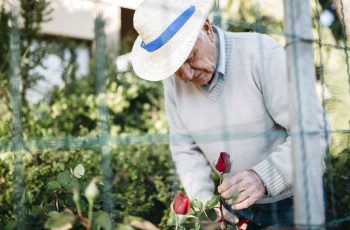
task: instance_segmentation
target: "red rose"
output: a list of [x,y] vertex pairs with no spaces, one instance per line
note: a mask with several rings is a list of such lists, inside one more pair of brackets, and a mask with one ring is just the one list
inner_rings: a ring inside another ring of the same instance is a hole
[[180,192],[176,194],[175,199],[173,205],[173,209],[176,214],[186,215],[189,214],[190,208],[190,201],[188,197],[184,194],[181,192]]
[[225,152],[221,152],[218,160],[216,166],[217,171],[222,172],[220,173],[225,173],[230,172],[231,167],[230,156],[229,154]]
[[247,219],[242,219],[244,220],[240,220],[237,224],[238,229],[239,228],[244,224],[247,224],[251,221]]

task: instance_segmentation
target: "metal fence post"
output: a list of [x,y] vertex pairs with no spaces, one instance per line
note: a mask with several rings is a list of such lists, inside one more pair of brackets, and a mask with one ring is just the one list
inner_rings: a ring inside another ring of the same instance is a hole
[[13,163],[14,165],[13,188],[14,186],[14,209],[16,221],[16,225],[17,229],[25,229],[26,223],[26,216],[25,203],[26,199],[25,192],[24,168],[23,166],[22,157],[24,149],[23,136],[21,113],[22,103],[20,94],[22,89],[22,83],[20,73],[20,64],[21,60],[20,49],[20,36],[18,27],[17,22],[17,16],[14,12],[11,16],[10,45],[10,65],[11,73],[10,77],[12,120],[12,149],[14,157]]
[[321,145],[318,131],[319,125],[317,120],[318,108],[318,101],[315,88],[315,76],[314,57],[312,47],[312,18],[310,5],[309,1],[301,0],[284,0],[285,20],[285,30],[287,38],[287,61],[290,86],[291,104],[291,126],[293,165],[294,175],[293,173],[294,204],[295,210],[294,219],[296,226],[302,229],[324,229],[325,215],[322,173],[323,175],[323,149]]
[[101,166],[103,178],[104,185],[103,194],[103,204],[104,210],[108,213],[112,213],[113,209],[113,198],[112,194],[113,190],[112,182],[113,178],[112,165],[111,141],[109,135],[108,109],[106,102],[107,84],[106,55],[106,37],[104,29],[105,29],[105,22],[102,15],[98,15],[95,20],[95,31],[96,53],[96,85],[97,103],[98,109],[97,113],[98,123],[99,139],[99,143],[101,154]]

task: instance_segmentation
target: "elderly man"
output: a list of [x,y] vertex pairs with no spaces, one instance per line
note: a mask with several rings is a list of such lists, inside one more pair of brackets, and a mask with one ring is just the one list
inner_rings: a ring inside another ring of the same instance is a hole
[[[232,163],[231,172],[218,188],[218,192],[235,211],[235,215],[251,220],[248,229],[257,229],[273,226],[292,227],[293,221],[291,143],[287,133],[290,128],[288,86],[285,51],[282,46],[267,36],[254,33],[230,33],[211,25],[207,18],[211,5],[211,0],[145,0],[137,9],[134,18],[134,25],[139,35],[132,49],[132,63],[137,76],[152,81],[164,80],[165,100],[171,137],[170,148],[176,168],[186,192],[191,199],[195,198],[205,202],[214,195],[214,184],[210,178],[210,173],[221,151],[229,152]],[[224,218],[230,222],[237,222],[237,218],[224,208]],[[238,190],[238,198],[233,201],[232,196]],[[322,129],[322,119],[320,119],[320,129]]]

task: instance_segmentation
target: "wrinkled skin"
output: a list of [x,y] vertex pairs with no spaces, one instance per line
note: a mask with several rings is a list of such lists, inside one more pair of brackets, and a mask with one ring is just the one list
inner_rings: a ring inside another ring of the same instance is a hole
[[215,41],[216,37],[212,27],[208,20],[207,20],[203,26],[202,30],[198,37],[196,42],[189,56],[185,62],[176,72],[176,76],[186,82],[190,81],[196,84],[203,85],[208,83],[211,79],[215,71],[216,63],[216,45]]

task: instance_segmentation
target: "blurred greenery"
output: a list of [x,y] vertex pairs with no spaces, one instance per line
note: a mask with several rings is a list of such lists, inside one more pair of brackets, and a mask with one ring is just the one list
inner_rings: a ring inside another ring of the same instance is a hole
[[[171,193],[170,189],[173,183],[173,176],[172,165],[169,157],[167,145],[149,145],[127,146],[115,148],[112,152],[113,158],[113,169],[114,176],[113,183],[114,191],[112,195],[114,203],[113,223],[122,223],[124,218],[128,216],[137,216],[142,217],[154,223],[159,224],[162,220],[164,213],[171,201]],[[25,180],[26,182],[26,212],[28,216],[27,222],[29,229],[41,229],[51,211],[62,211],[67,208],[75,212],[77,211],[73,201],[72,181],[63,179],[68,176],[69,179],[70,172],[76,165],[80,163],[84,165],[86,174],[81,181],[83,191],[92,177],[102,174],[100,164],[100,156],[97,150],[83,151],[47,152],[41,152],[41,163],[38,165],[34,158],[27,154],[24,158],[24,166],[26,170]],[[3,153],[1,157],[0,166],[0,201],[1,205],[0,214],[0,229],[13,221],[13,174],[12,157],[11,153]],[[99,199],[95,208],[96,213],[102,209],[102,200]],[[82,199],[82,211],[86,213],[87,203],[86,199]],[[83,226],[77,225],[77,229]]]
[[[97,112],[99,96],[96,96],[96,60],[91,58],[88,74],[77,77],[78,67],[76,49],[80,47],[79,42],[62,37],[46,39],[39,33],[41,24],[50,13],[48,1],[36,0],[21,3],[21,15],[25,20],[25,25],[21,30],[21,75],[23,83],[22,94],[23,106],[22,111],[23,135],[25,139],[55,138],[85,136],[96,137],[99,133],[97,125],[99,120]],[[159,225],[166,222],[162,216],[168,216],[167,209],[171,201],[171,188],[174,184],[173,169],[167,144],[146,144],[148,145],[115,146],[111,149],[113,180],[113,203],[115,212],[111,215],[114,224],[124,222],[124,217],[137,216]],[[63,180],[77,164],[83,164],[88,176],[81,180],[83,190],[90,178],[102,175],[100,149],[55,151],[35,150],[27,148],[22,156],[25,173],[25,204],[29,229],[41,229],[53,211],[62,212],[68,208],[75,214],[77,211],[73,201],[72,183]],[[117,71],[114,58],[106,54],[107,89],[103,96],[108,112],[109,134],[113,136],[123,135],[158,134],[168,133],[162,99],[162,85],[141,80],[134,75],[129,64],[127,71]],[[9,13],[2,7],[0,21],[1,25],[1,49],[0,56],[2,65],[0,71],[1,90],[0,109],[2,115],[0,119],[0,141],[7,141],[11,136],[11,116],[8,55],[9,27]],[[0,152],[0,229],[15,229],[13,203],[13,177],[14,169],[12,152]],[[61,77],[65,87],[55,87],[47,93],[43,99],[36,103],[28,102],[27,90],[35,88],[36,83],[43,78],[36,69],[37,65],[46,68],[43,60],[49,55],[55,55],[63,61],[63,69]],[[98,200],[94,207],[96,215],[102,210],[102,201]],[[83,196],[82,203],[82,211],[86,213],[87,201]],[[76,221],[73,228],[82,229],[81,222]],[[63,220],[69,214],[62,214]],[[103,215],[95,220],[103,219]]]
[[[91,43],[73,40],[65,37],[47,38],[40,33],[41,24],[50,19],[52,11],[48,0],[22,0],[21,5],[21,18],[24,26],[20,28],[21,36],[21,76],[23,85],[21,98],[23,102],[22,115],[23,137],[27,140],[31,139],[50,138],[54,140],[65,137],[91,136],[95,137],[99,134],[98,101],[104,98],[108,113],[109,134],[116,137],[120,136],[168,133],[164,108],[162,87],[161,83],[147,82],[136,77],[129,63],[126,70],[116,69],[114,54],[106,53],[107,91],[102,95],[96,97],[96,62],[93,48],[88,73],[78,77],[77,47],[94,47]],[[146,143],[134,145],[115,145],[111,146],[113,181],[113,204],[116,210],[111,216],[113,224],[124,223],[120,228],[130,229],[130,219],[140,218],[149,221],[163,229],[171,229],[167,224],[169,208],[177,181],[174,181],[174,171],[167,144],[154,144]],[[69,171],[79,164],[83,164],[85,168],[85,175],[80,181],[81,193],[91,178],[102,175],[100,149],[68,149],[52,151],[28,148],[22,153],[26,184],[24,197],[29,229],[43,229],[46,221],[52,217],[52,211],[60,212],[71,220],[71,216],[65,210],[70,209],[76,216],[77,210],[73,200],[72,182],[74,178]],[[350,112],[350,102],[348,78],[344,51],[322,46],[324,78],[323,91],[324,104],[330,119],[333,130],[349,130]],[[259,5],[254,1],[241,1],[229,0],[222,12],[222,26],[231,31],[247,31],[267,33],[283,43],[283,26],[280,5],[271,0]],[[327,166],[326,181],[329,221],[345,217],[350,215],[348,183],[350,178],[349,167],[349,134],[337,132],[330,147],[330,160],[332,167]],[[5,143],[12,138],[11,125],[12,119],[9,80],[9,50],[10,12],[1,7],[0,23],[0,143]],[[0,229],[14,229],[13,190],[13,153],[0,149]],[[37,83],[46,77],[36,69],[40,66],[46,68],[44,60],[49,55],[54,55],[62,60],[62,73],[60,77],[65,85],[52,88],[39,102],[31,103],[28,99],[28,90],[34,90]],[[343,37],[340,23],[334,9],[335,20],[329,28],[322,26],[322,39],[324,43],[342,44]],[[102,211],[101,197],[99,197],[94,208],[94,214],[98,221],[105,220],[105,215]],[[331,208],[331,186],[334,186],[337,213],[334,217]],[[315,64],[319,70],[321,66],[319,48],[315,44]],[[321,1],[320,11],[328,9],[332,1]],[[86,215],[87,200],[81,195],[82,212]],[[83,229],[81,222],[75,220],[74,229]],[[317,21],[314,17],[315,34],[317,34]],[[338,229],[346,229],[347,223],[339,226]],[[127,38],[119,44],[131,43]],[[121,53],[125,53],[125,46],[120,46]],[[331,185],[330,172],[334,177]],[[98,184],[101,190],[104,185]]]

